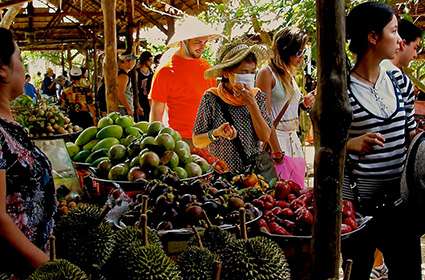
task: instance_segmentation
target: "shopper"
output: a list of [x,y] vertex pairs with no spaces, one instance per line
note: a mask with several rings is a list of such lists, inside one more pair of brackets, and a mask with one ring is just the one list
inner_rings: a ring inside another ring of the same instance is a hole
[[[358,280],[369,280],[376,248],[382,251],[389,273],[389,280],[417,280],[421,279],[421,257],[419,236],[415,235],[408,225],[409,218],[413,213],[408,213],[398,204],[400,196],[400,177],[406,157],[407,143],[415,132],[414,110],[411,103],[403,97],[412,98],[413,91],[405,86],[408,84],[396,83],[403,77],[401,72],[385,72],[380,66],[382,59],[392,59],[398,50],[401,39],[398,33],[397,19],[389,6],[376,2],[366,2],[353,8],[347,18],[347,35],[350,50],[356,57],[355,65],[350,71],[348,95],[353,114],[348,136],[346,161],[343,188],[343,198],[353,201],[358,213],[374,217],[368,228],[351,240],[344,241],[342,251],[344,259],[353,259],[351,278]],[[396,226],[399,230],[395,230],[395,220]]]
[[168,60],[168,54],[164,54],[161,59],[162,60],[154,75],[152,87],[150,94],[151,104],[150,121],[162,121],[166,107],[168,108],[169,125],[180,133],[184,139],[191,143],[192,131],[198,107],[203,94],[207,89],[215,85],[214,79],[204,79],[204,71],[209,68],[208,62],[201,58],[206,46],[207,42],[219,34],[214,30],[194,17],[187,17],[182,23],[176,27],[176,32],[169,42],[169,46],[178,45],[178,49],[171,49],[172,55]]
[[[296,72],[303,61],[303,56],[308,36],[297,27],[286,27],[276,33],[273,40],[272,50],[273,54],[268,65],[259,71],[257,78],[256,84],[267,96],[267,107],[273,121],[277,117],[284,107],[287,102],[289,102],[286,111],[277,126],[272,131],[269,143],[272,151],[272,158],[278,162],[285,156],[304,158],[301,143],[297,133],[299,129],[299,108],[310,109],[313,105],[315,99],[313,92],[303,96],[296,82],[295,77]],[[296,176],[303,178],[305,171],[299,171],[303,173]]]
[[[138,99],[137,101],[138,107],[134,108],[133,92],[129,72],[135,67],[137,58],[134,54],[120,54],[118,57],[118,68],[119,68],[117,81],[118,83],[117,95],[118,95],[119,106],[121,114],[126,115],[133,116],[135,113],[140,115],[143,111],[139,104]],[[133,111],[136,109],[136,112]]]
[[139,103],[143,111],[141,115],[139,115],[139,119],[147,121],[149,120],[150,108],[150,103],[148,97],[151,87],[152,82],[153,74],[151,67],[153,63],[153,58],[152,54],[148,51],[143,51],[140,55],[137,67],[138,76],[139,98]]
[[52,68],[48,68],[43,81],[42,84],[42,94],[43,94],[54,99],[55,101],[56,95],[56,90],[54,82],[53,84],[54,77],[54,73]]
[[16,274],[17,279],[25,279],[25,274],[47,262],[49,258],[45,253],[46,246],[53,226],[53,216],[56,210],[55,192],[51,170],[51,165],[46,156],[30,141],[24,128],[14,121],[9,102],[21,94],[24,83],[24,69],[20,57],[20,52],[9,30],[0,27],[0,83],[0,209],[0,253],[1,259],[0,272]]
[[219,51],[216,65],[206,71],[205,76],[210,77],[219,77],[221,81],[218,86],[208,89],[203,96],[197,114],[193,130],[193,144],[199,148],[208,147],[211,153],[227,163],[231,171],[242,171],[251,163],[248,159],[252,159],[260,152],[260,141],[267,141],[270,136],[270,129],[271,121],[266,108],[266,94],[254,87],[257,65],[268,58],[265,48],[258,45],[250,45],[240,42],[224,44]]
[[37,91],[35,87],[31,82],[31,76],[28,74],[26,74],[25,77],[24,91],[25,95],[26,95],[32,98],[33,102],[35,103],[37,98]]

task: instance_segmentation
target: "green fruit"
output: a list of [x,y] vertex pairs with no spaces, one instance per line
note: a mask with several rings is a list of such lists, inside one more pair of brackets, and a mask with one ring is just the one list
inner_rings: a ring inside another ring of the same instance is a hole
[[99,149],[105,149],[109,150],[110,148],[111,147],[116,144],[119,144],[119,140],[116,138],[112,137],[108,137],[101,140],[93,147],[92,151],[95,151]]
[[154,171],[154,176],[155,178],[159,178],[161,175],[165,175],[169,173],[171,169],[168,166],[162,165],[158,166]]
[[128,135],[127,137],[123,138],[120,139],[120,143],[125,146],[127,147],[127,146],[135,140],[137,139],[136,137],[132,135]]
[[159,165],[160,159],[156,153],[149,151],[142,154],[139,159],[139,164],[142,169],[151,169],[156,167]]
[[130,127],[134,125],[134,121],[132,117],[128,116],[120,116],[115,120],[115,124],[120,126],[124,129],[128,127]]
[[117,125],[110,125],[108,126],[103,128],[97,132],[96,137],[98,139],[102,139],[110,137],[113,137],[119,139],[122,137],[123,133],[123,129],[121,126]]
[[94,151],[86,158],[85,162],[88,163],[92,164],[95,160],[99,158],[108,156],[108,149],[103,148]]
[[106,116],[102,118],[101,118],[98,123],[97,127],[99,130],[107,126],[112,125],[114,124],[114,120],[111,118],[107,116]]
[[113,162],[121,162],[125,160],[126,158],[126,156],[127,150],[125,146],[120,144],[115,144],[109,149],[108,154],[109,159]]
[[115,122],[117,118],[121,116],[119,112],[112,112],[108,114],[107,117],[111,118],[114,122]]
[[201,167],[197,164],[193,162],[190,162],[185,165],[185,169],[188,175],[188,177],[197,177],[201,175],[202,175],[202,171]]
[[106,158],[104,159],[98,163],[97,168],[97,175],[98,175],[103,178],[106,178],[110,169],[111,169],[112,165],[109,159],[110,158]]
[[85,129],[80,133],[75,142],[76,145],[81,146],[85,145],[87,143],[91,140],[95,138],[96,135],[98,130],[97,127],[93,126],[92,126]]
[[168,151],[174,150],[175,146],[175,142],[173,137],[169,134],[167,133],[163,133],[156,136],[155,139],[156,144],[162,149]]
[[179,158],[177,154],[173,151],[166,151],[161,158],[161,163],[167,165],[172,169],[173,169],[178,166],[179,162]]
[[97,144],[99,140],[95,139],[93,139],[83,146],[83,150],[86,150],[91,151],[96,144]]
[[158,134],[163,127],[162,123],[159,121],[153,121],[155,122],[151,122],[148,127],[147,134],[149,136],[154,136],[158,135]]
[[[217,226],[212,226],[207,228],[204,232],[203,236],[203,240],[202,240],[205,247],[207,248],[212,252],[218,255],[221,255],[223,251],[227,246],[230,242],[234,240],[234,238],[229,232],[222,229]],[[195,241],[196,243],[197,245],[197,241]]]
[[90,151],[84,150],[83,150],[79,152],[72,158],[73,161],[78,162],[85,162],[85,161],[90,154]]
[[181,167],[177,167],[172,170],[177,174],[177,176],[181,179],[185,179],[189,176],[188,175],[185,169]]
[[140,167],[136,166],[134,167],[132,167],[128,173],[128,178],[127,176],[128,181],[132,181],[132,182],[144,179],[146,179],[146,174]]
[[89,280],[88,276],[79,267],[64,259],[58,259],[56,260],[50,261],[35,270],[26,280]]
[[183,279],[195,279],[214,280],[214,266],[215,262],[218,258],[206,248],[201,248],[194,246],[190,246],[177,258],[176,262],[179,266],[182,273]]
[[190,148],[189,144],[182,140],[177,140],[179,141],[176,141],[175,147],[175,151],[182,150],[182,149],[188,151],[190,154]]
[[66,145],[67,150],[69,155],[71,158],[75,156],[80,150],[79,146],[71,142],[67,142]]
[[143,133],[147,133],[149,124],[149,122],[145,121],[141,121],[137,123],[132,126],[139,128]]
[[156,142],[154,137],[150,136],[146,136],[148,137],[143,138],[142,142],[141,140],[140,149],[142,150],[146,148],[150,149],[151,147],[156,146]]
[[131,127],[126,127],[125,130],[128,135],[132,135],[136,137],[136,138],[140,138],[143,134],[142,130],[140,130],[140,129],[136,127],[133,127],[129,126]]
[[121,163],[114,166],[109,170],[108,177],[109,180],[127,180],[128,167],[124,164]]
[[198,157],[200,158],[193,161],[200,166],[202,171],[202,174],[204,174],[210,171],[211,170],[211,166],[206,160],[201,157]]
[[192,162],[192,158],[190,152],[184,149],[179,149],[181,150],[177,150],[176,152],[179,158],[180,165],[184,166],[188,163]]
[[130,168],[137,166],[139,166],[139,156],[136,156],[132,158],[129,165]]
[[140,150],[140,142],[137,140],[133,140],[127,147],[127,149],[129,157],[133,157],[139,154]]
[[106,155],[105,157],[101,157],[95,160],[91,163],[91,166],[96,167],[100,164],[99,163],[103,161],[103,160],[107,160],[109,159]]
[[169,127],[165,127],[158,133],[161,134],[166,133],[171,135],[176,143],[178,141],[181,140],[181,136],[178,133],[178,132]]

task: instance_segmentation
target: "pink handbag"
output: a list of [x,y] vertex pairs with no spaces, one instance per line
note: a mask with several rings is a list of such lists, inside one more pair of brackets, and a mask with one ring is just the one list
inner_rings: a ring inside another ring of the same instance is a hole
[[303,188],[305,187],[304,181],[305,175],[305,168],[306,164],[303,157],[291,157],[285,155],[281,163],[275,163],[275,169],[277,174],[280,179],[287,180],[291,180],[293,181]]

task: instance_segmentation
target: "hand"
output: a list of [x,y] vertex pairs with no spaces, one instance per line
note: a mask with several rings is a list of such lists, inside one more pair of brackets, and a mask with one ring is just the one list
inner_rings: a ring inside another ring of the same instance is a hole
[[144,116],[144,111],[142,107],[138,106],[137,109],[137,114],[140,116]]
[[232,140],[236,138],[237,134],[237,132],[235,128],[227,122],[225,123],[224,123],[217,128],[213,130],[213,136],[217,137],[221,137],[226,139],[228,140]]
[[347,143],[347,150],[353,152],[360,154],[365,154],[369,153],[373,150],[375,145],[381,146],[382,147],[384,146],[385,138],[379,133],[374,133],[370,132],[354,138],[349,139]]
[[305,107],[307,108],[311,108],[314,104],[315,100],[316,90],[309,92],[305,97],[304,95],[304,99],[303,102]]
[[238,83],[233,86],[233,89],[235,96],[241,98],[244,104],[248,106],[256,104],[256,100],[255,97],[251,92],[250,88],[249,88],[244,84],[240,84]]

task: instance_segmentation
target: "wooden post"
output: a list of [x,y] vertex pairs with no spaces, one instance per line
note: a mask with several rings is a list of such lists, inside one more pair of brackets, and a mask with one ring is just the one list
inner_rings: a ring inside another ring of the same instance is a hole
[[[136,55],[136,48],[138,47],[133,40],[133,35],[136,31],[136,27],[134,24],[134,0],[126,0],[127,14],[127,24],[128,22],[127,30],[127,52]],[[136,120],[137,114],[137,107],[139,103],[138,79],[137,72],[135,66],[129,73],[130,81],[133,94],[133,109],[133,115]]]
[[316,0],[318,56],[318,95],[312,113],[315,141],[315,177],[314,181],[315,213],[315,223],[313,227],[312,255],[313,259],[312,266],[312,275],[314,280],[339,279],[341,204],[341,189],[342,185],[346,143],[349,127],[351,123],[351,108],[349,104],[347,92],[347,74],[344,48],[345,38],[345,22],[344,1],[336,0]]
[[20,2],[27,2],[25,1],[19,1],[19,4],[13,5],[14,6],[9,6],[7,11],[5,15],[3,17],[0,23],[0,27],[2,27],[8,29],[9,29],[15,18],[19,13],[22,7],[22,3]]
[[107,107],[107,112],[119,111],[118,107],[117,86],[117,76],[118,72],[117,59],[117,47],[116,24],[116,0],[102,0],[101,3],[104,19],[104,42],[105,58],[104,69],[105,91]]

